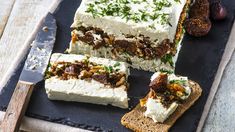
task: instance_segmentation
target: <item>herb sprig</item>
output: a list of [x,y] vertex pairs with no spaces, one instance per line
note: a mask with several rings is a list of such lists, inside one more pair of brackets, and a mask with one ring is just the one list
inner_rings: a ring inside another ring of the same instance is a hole
[[162,62],[167,63],[168,63],[172,66],[174,66],[173,57],[171,54],[168,54],[164,55],[161,59]]
[[172,80],[168,83],[173,84],[174,84],[177,83],[175,84],[185,85],[187,81],[185,80]]

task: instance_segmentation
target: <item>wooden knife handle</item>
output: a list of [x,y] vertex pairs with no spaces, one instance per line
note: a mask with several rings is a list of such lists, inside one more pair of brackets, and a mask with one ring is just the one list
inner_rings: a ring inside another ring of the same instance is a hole
[[22,119],[23,118],[29,101],[32,93],[33,92],[34,84],[26,82],[20,81],[19,81],[16,87],[12,96],[9,104],[7,109],[3,120],[0,127],[0,132],[18,132]]

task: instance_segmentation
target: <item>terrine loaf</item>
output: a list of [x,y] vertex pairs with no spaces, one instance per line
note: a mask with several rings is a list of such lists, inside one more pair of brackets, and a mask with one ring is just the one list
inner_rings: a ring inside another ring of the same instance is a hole
[[158,71],[162,69],[167,70],[174,70],[174,68],[181,45],[179,44],[183,37],[183,21],[185,20],[190,0],[83,0],[79,8],[77,9],[72,26],[71,26],[74,30],[72,32],[72,38],[70,43],[69,52],[77,54],[88,54],[93,56],[102,57],[128,62],[134,68],[150,71]]
[[182,114],[193,105],[196,100],[200,97],[202,90],[196,82],[190,81],[187,77],[177,76],[173,74],[159,73],[159,72],[152,75],[151,82],[149,86],[150,90],[149,94],[144,98],[140,99],[140,103],[130,112],[126,114],[122,117],[121,122],[124,126],[133,130],[133,131],[144,132],[148,132],[152,131],[157,132],[165,132],[169,130],[169,129]]
[[127,81],[129,73],[128,65],[124,62],[118,62],[103,58],[89,57],[81,55],[65,54],[56,53],[52,55],[48,69],[46,74],[45,87],[48,98],[52,100],[57,100],[72,101],[89,103],[107,105],[109,104],[115,106],[122,108],[128,108],[128,98],[127,93],[128,85]]

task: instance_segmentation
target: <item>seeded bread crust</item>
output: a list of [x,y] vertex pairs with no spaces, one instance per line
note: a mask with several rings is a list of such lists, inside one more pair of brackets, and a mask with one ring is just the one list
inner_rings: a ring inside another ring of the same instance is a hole
[[140,104],[139,104],[131,111],[123,116],[121,120],[122,125],[136,132],[167,132],[173,125],[178,118],[188,109],[192,106],[197,99],[201,96],[202,90],[198,83],[191,81],[189,81],[190,86],[192,90],[191,94],[188,99],[186,99],[183,103],[179,105],[175,112],[163,123],[155,123],[151,118],[145,117],[143,113],[145,112],[146,108],[144,107],[140,107]]

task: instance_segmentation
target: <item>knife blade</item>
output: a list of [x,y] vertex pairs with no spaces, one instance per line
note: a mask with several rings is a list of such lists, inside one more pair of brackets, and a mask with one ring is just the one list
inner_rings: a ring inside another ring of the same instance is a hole
[[25,112],[31,95],[35,84],[43,80],[46,69],[54,46],[57,27],[55,18],[52,14],[48,13],[45,17],[42,25],[41,26],[40,31],[39,31],[31,45],[32,45],[31,49],[28,55],[26,60],[22,71],[18,82],[10,101],[3,120],[0,127],[3,132],[15,132],[19,130],[20,124]]

